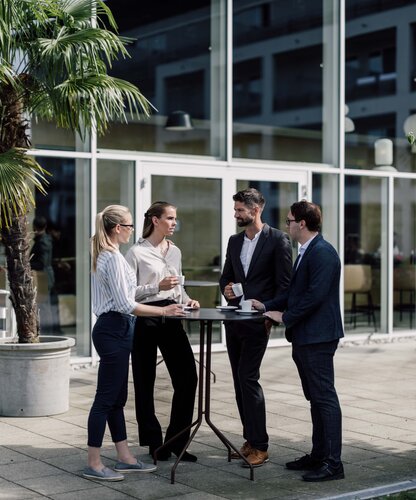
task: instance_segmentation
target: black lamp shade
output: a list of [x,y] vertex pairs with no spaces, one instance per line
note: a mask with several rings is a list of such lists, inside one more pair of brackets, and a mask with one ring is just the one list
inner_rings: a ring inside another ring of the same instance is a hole
[[174,111],[168,116],[165,128],[166,130],[179,131],[184,131],[193,129],[191,118],[189,114],[183,111],[177,110],[179,111]]

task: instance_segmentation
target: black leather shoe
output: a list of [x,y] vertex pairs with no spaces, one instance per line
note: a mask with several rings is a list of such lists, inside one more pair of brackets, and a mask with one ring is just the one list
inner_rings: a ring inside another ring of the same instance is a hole
[[[162,448],[157,454],[157,460],[160,461],[166,461],[171,457],[171,453],[169,449],[165,448]],[[150,445],[152,446],[149,446],[149,455],[153,457],[154,455],[155,450],[161,446],[162,445],[154,446]]]
[[302,457],[290,462],[286,463],[285,466],[287,469],[300,471],[304,470],[309,471],[316,470],[322,466],[322,460],[315,458],[307,454]]
[[310,472],[302,476],[303,480],[309,482],[317,482],[334,480],[343,479],[344,477],[344,471],[342,463],[336,468],[331,466],[325,462],[324,462],[322,466],[318,469]]
[[[181,458],[181,461],[186,462],[197,462],[197,456],[194,455],[186,451],[185,451]],[[174,450],[173,453],[177,456],[181,455],[180,454],[180,452],[176,453]]]

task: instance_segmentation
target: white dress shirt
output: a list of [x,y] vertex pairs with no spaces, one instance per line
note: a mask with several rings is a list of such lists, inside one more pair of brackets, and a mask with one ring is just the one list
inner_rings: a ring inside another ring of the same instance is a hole
[[259,239],[262,230],[260,230],[254,237],[253,239],[249,239],[245,234],[244,236],[244,240],[242,248],[240,255],[240,258],[244,271],[246,277],[250,266],[251,260]]
[[165,255],[161,254],[158,248],[153,246],[146,238],[140,238],[137,243],[130,248],[126,255],[126,259],[132,268],[137,280],[137,285],[135,293],[135,297],[138,302],[143,303],[169,299],[174,300],[178,303],[186,304],[191,299],[186,293],[184,287],[179,284],[170,290],[159,290],[159,284],[166,276],[178,276],[182,274],[181,253],[180,249],[174,245],[170,240],[168,243],[168,249]]
[[297,270],[299,266],[303,256],[305,252],[309,245],[316,236],[316,235],[314,236],[302,245],[301,246],[299,249],[299,258],[297,262],[296,269]]

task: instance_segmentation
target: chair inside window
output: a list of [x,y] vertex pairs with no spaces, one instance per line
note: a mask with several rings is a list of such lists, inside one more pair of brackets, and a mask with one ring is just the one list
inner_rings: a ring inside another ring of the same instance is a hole
[[410,328],[412,328],[413,320],[413,315],[415,312],[415,299],[416,277],[416,265],[402,265],[394,269],[394,290],[398,292],[399,296],[399,303],[397,307],[399,311],[399,318],[401,322],[403,318],[403,312],[409,312]]
[[[352,294],[351,301],[351,308],[347,312],[350,316],[350,323],[352,323],[354,328],[356,328],[357,322],[357,318],[361,316],[367,317],[367,322],[369,327],[373,323],[374,327],[374,331],[377,331],[375,312],[371,293],[372,283],[372,273],[370,265],[358,264],[349,264],[344,266],[344,293]],[[364,295],[365,303],[357,299],[360,295]]]

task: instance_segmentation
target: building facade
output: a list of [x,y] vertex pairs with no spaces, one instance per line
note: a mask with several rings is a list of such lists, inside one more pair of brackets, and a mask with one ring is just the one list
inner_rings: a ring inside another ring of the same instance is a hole
[[[134,0],[106,0],[119,25],[120,34],[131,38],[130,59],[119,60],[110,73],[135,83],[155,107],[151,119],[130,117],[129,123],[113,123],[104,137],[91,136],[85,141],[48,123],[32,122],[33,154],[52,175],[47,197],[38,196],[36,214],[46,216],[55,232],[55,270],[62,332],[77,337],[75,358],[87,359],[92,355],[90,336],[91,324],[89,238],[94,231],[94,215],[107,204],[118,203],[131,207],[135,223],[135,237],[140,236],[144,213],[153,200],[166,200],[178,206],[179,225],[173,241],[182,249],[185,279],[207,285],[189,287],[188,293],[209,308],[221,303],[217,284],[229,236],[235,232],[232,195],[239,189],[251,186],[260,189],[267,199],[263,220],[283,230],[289,205],[304,197],[321,205],[324,218],[323,234],[337,249],[343,262],[343,303],[346,334],[353,337],[415,335],[416,213],[416,151],[406,141],[406,132],[416,129],[416,1],[396,0],[198,0],[167,3],[157,0],[139,8]],[[192,119],[192,126],[166,127],[168,118],[186,114]],[[270,345],[285,343],[282,328],[274,329]],[[217,347],[224,348],[222,331],[214,332]]]

